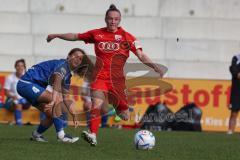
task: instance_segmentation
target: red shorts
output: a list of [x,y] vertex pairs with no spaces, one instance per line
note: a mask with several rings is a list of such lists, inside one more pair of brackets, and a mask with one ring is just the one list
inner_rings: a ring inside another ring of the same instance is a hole
[[123,80],[117,80],[113,81],[109,80],[96,79],[91,85],[91,89],[94,90],[96,90],[103,91],[108,98],[109,103],[113,105],[118,111],[123,111],[128,109],[128,105],[127,98],[125,91],[126,91],[125,79]]

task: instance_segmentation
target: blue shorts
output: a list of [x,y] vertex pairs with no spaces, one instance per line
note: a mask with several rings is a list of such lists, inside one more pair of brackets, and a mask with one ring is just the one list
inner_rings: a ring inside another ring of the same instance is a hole
[[41,94],[45,91],[45,90],[46,89],[41,86],[35,83],[21,80],[19,80],[17,84],[17,91],[19,94],[19,95],[23,97],[34,106],[38,105],[38,99]]

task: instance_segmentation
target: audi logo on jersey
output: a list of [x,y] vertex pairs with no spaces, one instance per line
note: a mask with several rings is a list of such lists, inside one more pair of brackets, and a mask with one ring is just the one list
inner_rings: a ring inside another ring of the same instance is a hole
[[101,42],[98,44],[98,48],[101,50],[106,52],[117,51],[121,48],[120,47],[119,43],[113,42]]
[[[101,42],[98,44],[98,48],[103,51],[107,52],[118,51],[119,49],[126,50],[130,50],[131,44],[129,41],[122,41],[121,43],[113,42],[107,41],[109,42]],[[136,41],[135,40],[132,44],[135,46],[136,42],[135,44]],[[138,47],[140,47],[141,48],[139,44]]]

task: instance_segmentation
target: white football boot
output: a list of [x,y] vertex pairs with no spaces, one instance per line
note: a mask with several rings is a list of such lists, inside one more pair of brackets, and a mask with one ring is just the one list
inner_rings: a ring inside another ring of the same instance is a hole
[[79,137],[73,137],[67,134],[65,134],[63,138],[59,138],[58,136],[58,140],[59,142],[68,143],[74,143],[78,141],[79,139]]
[[92,146],[96,146],[97,144],[96,134],[87,132],[88,131],[83,131],[82,134],[82,138],[86,141]]
[[34,130],[34,132],[32,132],[32,135],[30,139],[31,141],[44,142],[48,142],[46,138],[44,138],[41,134],[37,134]]

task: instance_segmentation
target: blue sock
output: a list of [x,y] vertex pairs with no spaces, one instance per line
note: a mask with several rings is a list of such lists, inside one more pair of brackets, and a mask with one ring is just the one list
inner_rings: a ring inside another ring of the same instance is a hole
[[40,112],[40,121],[44,120],[46,117],[45,113],[44,112]]
[[68,114],[67,113],[63,113],[60,117],[62,119],[63,123],[63,128],[66,128],[68,125]]
[[40,134],[44,133],[49,127],[46,127],[41,124],[40,124],[37,129],[37,132]]
[[14,112],[15,119],[16,123],[16,125],[20,125],[18,126],[22,125],[22,112],[21,111],[16,109]]
[[53,122],[57,133],[61,131],[62,129],[63,131],[63,120],[62,119],[58,117],[59,118],[53,118]]
[[101,124],[102,128],[106,127],[107,125],[108,118],[108,114],[104,115],[103,115],[101,120]]

